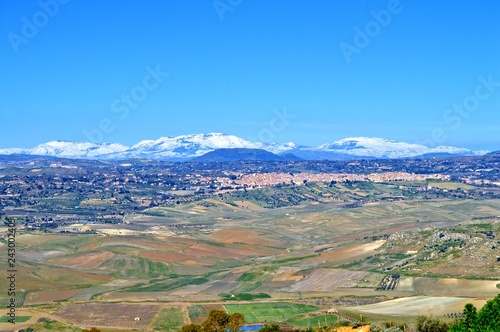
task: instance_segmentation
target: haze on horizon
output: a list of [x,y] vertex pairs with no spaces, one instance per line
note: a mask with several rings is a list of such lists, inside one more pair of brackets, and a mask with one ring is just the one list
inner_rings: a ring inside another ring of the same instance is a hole
[[[265,138],[277,142],[293,142],[313,146],[355,136],[379,137],[411,143],[458,146],[472,149],[499,150],[500,111],[500,28],[497,23],[498,1],[438,3],[405,0],[341,2],[319,1],[314,3],[216,0],[193,4],[179,0],[138,2],[116,0],[98,4],[78,1],[41,0],[37,2],[0,1],[0,45],[2,81],[0,148],[30,148],[51,140],[118,142],[129,146],[142,140],[196,133],[222,132],[254,141],[269,133]],[[277,121],[287,113],[286,121]]]

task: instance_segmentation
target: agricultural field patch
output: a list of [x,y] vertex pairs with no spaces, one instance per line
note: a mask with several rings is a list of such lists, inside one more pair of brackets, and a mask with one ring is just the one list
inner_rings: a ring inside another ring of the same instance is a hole
[[151,251],[142,254],[141,257],[149,259],[158,261],[171,262],[176,262],[180,264],[198,266],[211,266],[217,263],[213,260],[204,258],[189,256],[181,253],[173,252]]
[[[26,292],[16,292],[15,299],[16,308],[22,307],[25,302],[27,294]],[[10,296],[6,296],[4,297],[0,297],[0,306],[3,310],[3,308],[7,308],[10,303],[11,298]]]
[[[16,323],[22,323],[28,321],[33,316],[16,316],[15,321],[16,319]],[[0,319],[0,323],[8,323],[10,318],[9,316],[1,316]]]
[[337,269],[326,269],[323,268],[315,270],[305,278],[284,289],[294,292],[300,291],[305,292],[329,292],[338,288],[348,288],[357,286],[359,281],[369,274],[366,272],[352,271]]
[[167,274],[172,272],[172,267],[165,263],[146,259],[139,257],[120,255],[116,255],[100,266],[100,269],[106,271],[110,271],[112,275],[118,278],[126,279],[162,278]]
[[153,324],[153,331],[177,331],[185,324],[184,318],[184,314],[180,308],[176,307],[170,307],[172,308],[161,309],[158,313]]
[[320,256],[309,259],[312,261],[325,261],[337,264],[361,258],[375,254],[377,249],[378,249],[384,245],[386,241],[384,240],[379,240],[369,243],[363,244],[350,247],[345,247],[337,249],[328,250],[321,253]]
[[309,327],[314,328],[321,327],[330,326],[336,323],[338,319],[338,316],[332,315],[312,315],[308,316],[300,316],[290,319],[286,323],[291,325],[299,327]]
[[20,250],[17,254],[17,258],[22,261],[33,262],[35,262],[40,263],[40,262],[65,255],[63,252],[55,250],[42,251],[29,249],[23,249],[25,250]]
[[188,309],[188,314],[192,324],[201,324],[208,316],[208,312],[204,306],[199,304],[197,305],[190,306],[186,309]]
[[438,297],[416,296],[414,297],[408,297],[391,300],[379,303],[347,308],[348,310],[352,310],[357,312],[393,316],[416,316],[420,315],[441,316],[451,313],[462,312],[465,304],[472,303],[479,309],[487,302],[484,300],[475,300],[459,297]]
[[268,238],[264,233],[253,230],[239,229],[230,228],[228,229],[218,230],[210,235],[210,239],[211,238],[218,242],[227,243],[242,243],[256,245],[260,246],[279,247],[284,247],[288,246],[285,243]]
[[146,329],[152,321],[159,309],[159,305],[149,304],[111,304],[90,303],[86,304],[73,304],[65,306],[56,311],[55,315],[62,318],[67,321],[70,321],[79,326],[93,327],[109,327],[134,329]]
[[110,252],[94,252],[92,253],[88,253],[73,255],[69,255],[55,259],[50,260],[50,263],[66,267],[78,269],[89,269],[96,268],[109,259],[115,256],[115,254]]
[[34,305],[39,304],[50,303],[56,301],[62,301],[67,299],[77,294],[82,292],[82,289],[74,289],[70,290],[49,291],[35,292],[29,292],[26,297],[25,301],[25,305]]
[[479,297],[485,297],[487,298],[496,296],[499,292],[497,286],[500,282],[500,280],[495,280],[491,281],[487,280],[473,280],[450,278],[428,278],[416,277],[414,279],[413,286],[415,291],[421,293],[428,295],[441,296],[456,296]]
[[297,304],[284,302],[270,302],[268,303],[238,304],[225,304],[226,309],[230,314],[238,312],[243,314],[248,323],[275,322],[283,322],[299,314],[305,313],[317,310],[318,307],[310,305]]
[[206,244],[201,243],[188,248],[184,252],[185,254],[194,256],[205,257],[222,258],[226,258],[230,257],[235,259],[249,257],[253,256],[257,256],[260,254],[254,250],[256,248],[241,249],[213,246]]
[[462,183],[458,182],[453,182],[449,181],[445,182],[434,182],[430,181],[432,182],[428,182],[428,186],[436,188],[452,190],[462,189],[463,190],[469,190],[476,189],[476,187]]
[[229,292],[239,287],[240,283],[235,281],[214,280],[203,284],[197,285],[189,285],[175,290],[172,294],[173,295],[202,293],[207,294],[217,294]]

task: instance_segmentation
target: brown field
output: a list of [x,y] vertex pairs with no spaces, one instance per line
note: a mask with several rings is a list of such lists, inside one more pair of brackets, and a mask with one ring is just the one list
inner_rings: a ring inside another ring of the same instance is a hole
[[220,297],[214,294],[198,294],[176,295],[171,295],[167,294],[157,293],[156,297],[158,301],[169,302],[191,302],[189,303],[198,302],[207,302],[220,301]]
[[235,259],[258,255],[256,252],[248,250],[239,249],[223,247],[216,247],[201,243],[193,246],[185,250],[185,254],[189,255],[203,257],[226,258],[230,257]]
[[204,258],[196,257],[192,257],[181,253],[171,252],[151,251],[153,252],[147,252],[140,255],[141,257],[153,260],[169,262],[176,262],[179,264],[195,266],[210,266],[215,264],[216,262],[212,260]]
[[149,301],[153,301],[157,300],[158,293],[148,292],[117,292],[115,293],[109,293],[102,296],[102,300],[117,302],[136,302]]
[[198,243],[198,240],[189,238],[177,237],[159,237],[158,240],[163,241],[170,243],[172,243],[178,245],[183,245],[184,248],[190,245],[194,245],[194,244]]
[[81,292],[83,289],[75,289],[71,290],[49,291],[35,292],[31,292],[27,294],[24,304],[27,305],[31,305],[49,303],[57,301],[65,300],[76,294]]
[[218,242],[227,243],[243,243],[262,246],[272,246],[276,247],[281,245],[287,247],[284,244],[274,240],[265,237],[263,233],[252,230],[234,229],[226,229],[222,230],[219,230],[211,234],[210,237]]
[[[94,303],[90,304],[74,304],[63,307],[56,312],[54,316],[58,316],[79,326],[86,327],[110,327],[143,329],[148,327],[150,323],[159,309],[159,305],[149,304],[105,304]],[[137,316],[140,320],[134,320]]]
[[81,272],[82,271],[77,271],[65,270],[65,273],[68,273],[74,276],[78,276],[93,279],[103,281],[110,281],[114,279],[114,277],[110,276],[97,274]]
[[326,261],[336,263],[341,263],[364,257],[372,255],[376,253],[376,249],[380,248],[386,241],[384,240],[379,240],[370,243],[349,247],[330,250],[322,252],[319,256],[310,259],[310,261]]
[[277,281],[275,282],[282,281],[299,281],[304,279],[303,274],[299,274],[296,272],[300,270],[297,268],[291,269],[293,268],[280,268],[276,273],[276,275],[270,280],[273,281]]
[[173,295],[196,294],[200,293],[209,294],[214,294],[227,293],[239,287],[240,283],[236,281],[215,280],[198,285],[190,285],[182,287],[178,289],[171,293]]
[[89,253],[62,257],[55,259],[51,260],[51,263],[62,266],[78,269],[89,269],[96,268],[109,259],[115,256],[115,254],[110,252],[98,252],[94,253]]
[[412,277],[403,277],[405,276],[401,277],[396,288],[396,290],[401,291],[407,291],[412,292],[415,290],[414,287],[414,278]]
[[449,313],[455,313],[462,312],[466,303],[473,303],[479,310],[486,302],[486,300],[477,300],[458,297],[436,297],[417,296],[413,297],[408,297],[367,305],[352,307],[347,308],[356,312],[395,316],[414,316],[423,315],[442,316]]
[[368,272],[355,272],[346,270],[334,269],[316,269],[304,279],[301,280],[288,287],[287,290],[292,291],[300,291],[307,292],[305,291],[328,292],[340,288],[348,288],[357,286],[359,280],[361,280],[368,275]]

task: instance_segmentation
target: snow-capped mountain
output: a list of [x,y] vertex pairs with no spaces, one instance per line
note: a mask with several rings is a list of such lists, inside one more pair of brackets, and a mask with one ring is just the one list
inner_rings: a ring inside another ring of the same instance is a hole
[[71,158],[79,158],[120,160],[132,158],[141,158],[161,160],[181,161],[188,160],[218,149],[229,149],[233,148],[246,149],[261,149],[277,154],[291,153],[303,159],[315,160],[326,159],[333,160],[387,158],[407,158],[425,156],[442,156],[475,155],[487,153],[487,151],[474,151],[467,149],[448,146],[429,147],[419,144],[400,142],[379,138],[359,137],[347,138],[315,147],[298,146],[294,143],[273,143],[253,142],[236,136],[219,133],[209,133],[207,134],[195,134],[170,137],[162,137],[156,140],[144,140],[130,147],[115,143],[107,143],[97,144],[86,142],[81,143],[62,141],[53,141],[39,145],[32,149],[0,149],[0,154],[24,154]]
[[116,143],[107,143],[97,144],[86,142],[53,141],[52,141],[39,145],[32,149],[0,149],[0,154],[27,154],[43,156],[49,156],[65,158],[82,158],[97,159],[106,155],[123,151],[127,151],[128,147],[124,145]]
[[220,133],[210,133],[208,134],[200,134],[184,135],[173,137],[163,137],[156,140],[144,140],[134,145],[128,150],[113,154],[107,157],[116,158],[145,158],[160,159],[183,160],[199,156],[218,149],[236,148],[261,149],[275,153],[280,153],[297,147],[294,143],[287,143],[283,144],[275,143],[270,143],[252,142],[233,135],[228,135]]
[[468,149],[449,146],[439,146],[432,148],[419,144],[401,142],[389,140],[382,138],[355,137],[338,140],[332,143],[320,145],[321,146],[309,150],[313,151],[337,153],[360,157],[387,158],[402,158],[415,157],[425,155],[440,154],[463,155],[475,155],[476,153]]

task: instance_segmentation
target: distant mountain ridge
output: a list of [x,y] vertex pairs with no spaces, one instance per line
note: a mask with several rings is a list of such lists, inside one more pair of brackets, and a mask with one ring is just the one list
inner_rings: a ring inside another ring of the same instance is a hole
[[207,153],[201,156],[196,157],[190,160],[192,161],[201,162],[213,162],[236,161],[244,160],[259,161],[281,161],[302,160],[292,154],[288,154],[278,155],[268,151],[261,149],[235,148],[222,148]]
[[315,147],[300,146],[292,142],[282,143],[252,142],[236,136],[219,133],[209,133],[207,134],[195,134],[170,137],[162,137],[156,140],[144,140],[130,147],[117,143],[102,143],[53,141],[39,145],[31,149],[14,148],[10,149],[0,149],[0,155],[34,155],[67,158],[79,158],[109,160],[121,160],[134,158],[173,161],[186,161],[220,149],[260,149],[277,155],[290,154],[306,160],[315,160],[380,159],[388,159],[451,156],[465,156],[482,155],[489,151],[473,151],[469,149],[447,146],[429,147],[419,144],[401,142],[389,140],[382,138],[358,137],[347,138]]

